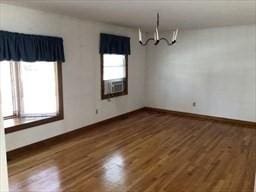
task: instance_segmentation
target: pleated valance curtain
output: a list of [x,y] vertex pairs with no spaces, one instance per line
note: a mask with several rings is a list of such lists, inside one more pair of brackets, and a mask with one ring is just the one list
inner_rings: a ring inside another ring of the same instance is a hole
[[6,60],[19,61],[33,62],[38,61],[59,61],[64,62],[65,60],[63,43],[63,39],[58,37],[43,36],[26,34],[16,33],[5,31],[0,31],[0,61]]
[[120,36],[109,34],[101,33],[100,36],[100,48],[99,52],[102,54],[119,54],[130,55],[131,51],[130,50],[130,38],[128,37]]

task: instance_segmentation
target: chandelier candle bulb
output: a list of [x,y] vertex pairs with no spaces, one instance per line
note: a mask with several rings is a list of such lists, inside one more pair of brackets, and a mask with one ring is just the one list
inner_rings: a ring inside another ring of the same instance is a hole
[[140,27],[139,29],[139,40],[141,43],[142,39],[142,35]]
[[178,29],[176,29],[175,38],[175,42],[177,39],[178,33]]
[[158,28],[156,28],[156,40],[159,40],[159,35]]
[[176,41],[175,40],[175,31],[173,31],[172,36],[172,42]]

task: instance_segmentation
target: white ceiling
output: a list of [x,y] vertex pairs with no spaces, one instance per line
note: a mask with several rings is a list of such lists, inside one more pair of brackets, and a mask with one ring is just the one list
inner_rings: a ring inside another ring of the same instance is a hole
[[70,0],[2,0],[2,2],[12,4],[33,8],[56,13],[68,15],[82,19],[100,21],[123,26],[136,27],[141,27],[147,31],[152,31],[155,24],[156,12],[160,12],[160,30],[168,30],[177,28],[186,29],[190,29],[214,27],[229,26],[233,25],[256,24],[256,0],[251,1],[247,0],[236,1],[226,0],[206,0],[168,1],[146,0],[142,1],[132,0]]

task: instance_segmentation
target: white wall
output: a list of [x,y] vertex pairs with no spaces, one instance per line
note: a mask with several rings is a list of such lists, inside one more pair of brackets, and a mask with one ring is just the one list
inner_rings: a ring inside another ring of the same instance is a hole
[[8,181],[7,168],[6,151],[5,134],[4,135],[3,120],[1,110],[1,104],[2,106],[1,97],[1,86],[0,89],[0,192],[7,192],[8,190]]
[[[64,133],[120,114],[135,110],[144,106],[144,86],[145,48],[140,46],[137,41],[137,31],[134,29],[120,27],[104,24],[80,20],[62,15],[57,15],[30,9],[10,5],[0,4],[0,29],[16,32],[39,34],[63,37],[66,60],[63,66],[64,112],[65,118],[64,120],[45,125],[32,128],[8,134],[6,138],[7,142],[7,149],[10,150],[20,147]],[[101,100],[100,95],[100,56],[98,52],[99,42],[99,32],[104,32],[128,36],[131,36],[131,49],[132,53],[129,57],[129,83],[128,96],[124,96],[113,99],[111,102]],[[99,115],[95,114],[95,109],[99,109]]]
[[[147,106],[186,112],[251,121],[256,121],[256,25],[242,26],[197,30],[183,31],[179,34],[177,45],[169,47],[162,41],[158,47],[150,46],[147,49],[147,57],[146,61],[147,65],[146,84]],[[193,102],[197,103],[196,107],[191,106]]]

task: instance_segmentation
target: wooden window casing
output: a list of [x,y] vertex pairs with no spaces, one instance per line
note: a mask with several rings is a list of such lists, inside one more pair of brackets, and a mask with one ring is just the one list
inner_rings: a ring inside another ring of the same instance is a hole
[[[4,121],[12,121],[11,126],[4,127],[5,129],[5,133],[10,133],[41,125],[64,119],[63,95],[63,91],[62,68],[62,63],[57,61],[56,66],[56,75],[57,91],[58,95],[57,100],[57,114],[52,116],[48,116],[37,118],[30,117],[26,118],[27,117],[21,117],[20,114],[21,107],[20,106],[20,100],[21,99],[16,99],[16,102],[14,102],[14,111],[13,115],[5,117],[4,116]],[[16,73],[12,73],[12,79],[13,83],[17,84],[19,81],[18,82],[19,74],[19,65],[15,65],[15,62],[11,64],[16,66],[13,67],[16,67]],[[19,98],[20,90],[16,90],[12,92],[18,95],[13,95],[13,97],[17,97]],[[19,84],[18,86],[14,86],[16,89],[20,87]],[[25,120],[28,119],[30,120]]]
[[124,55],[125,57],[125,77],[123,81],[124,83],[124,90],[122,92],[114,93],[105,94],[105,90],[104,75],[104,54],[101,54],[101,98],[102,100],[107,99],[108,99],[121,96],[128,95],[128,55]]

